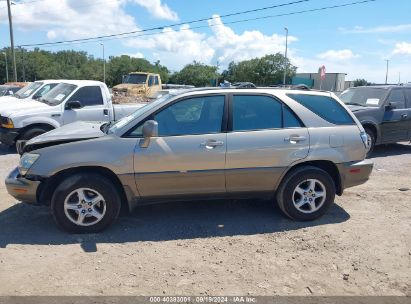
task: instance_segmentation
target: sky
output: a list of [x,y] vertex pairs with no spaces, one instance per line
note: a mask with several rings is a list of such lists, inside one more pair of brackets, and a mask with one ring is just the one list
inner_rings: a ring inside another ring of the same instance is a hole
[[[101,36],[157,28],[161,29],[142,32],[113,39],[105,39],[79,43],[39,47],[52,52],[65,49],[86,51],[97,58],[102,58],[103,43],[106,57],[125,54],[136,57],[142,57],[153,62],[158,60],[174,72],[195,60],[206,64],[217,65],[221,73],[231,61],[239,61],[285,51],[285,27],[288,27],[288,56],[299,72],[315,72],[324,64],[328,73],[347,73],[346,80],[361,78],[377,83],[385,83],[386,60],[389,60],[388,83],[411,82],[411,0],[384,0],[337,8],[283,16],[278,15],[349,3],[362,0],[302,0],[297,3],[230,17],[222,17],[232,13],[295,2],[299,0],[190,0],[14,0],[12,7],[15,46]],[[10,45],[6,0],[0,0],[0,48]],[[201,22],[186,24],[187,21],[206,19]],[[182,25],[169,26],[178,23]]]

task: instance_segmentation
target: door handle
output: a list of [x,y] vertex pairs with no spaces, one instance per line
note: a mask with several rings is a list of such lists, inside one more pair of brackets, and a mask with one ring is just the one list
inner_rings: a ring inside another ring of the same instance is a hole
[[103,112],[103,114],[107,116],[109,112],[108,113],[108,109],[104,109]]
[[305,141],[306,139],[306,137],[304,136],[292,135],[283,139],[285,140],[283,141],[287,141],[293,144],[297,143],[301,141]]
[[401,119],[402,119],[404,120],[408,118],[408,114],[405,114],[405,113],[401,115]]
[[201,146],[206,148],[207,149],[214,149],[216,147],[225,145],[224,144],[224,142],[222,141],[213,140],[209,140],[200,144]]

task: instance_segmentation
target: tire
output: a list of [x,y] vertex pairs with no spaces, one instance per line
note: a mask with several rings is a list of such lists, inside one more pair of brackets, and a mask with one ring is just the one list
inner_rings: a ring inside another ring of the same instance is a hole
[[[54,220],[63,230],[72,233],[94,233],[102,231],[114,222],[119,215],[121,206],[121,199],[118,191],[110,179],[98,174],[80,173],[68,177],[61,182],[57,187],[52,197],[51,204],[51,208]],[[84,196],[84,200],[80,200],[79,193]],[[82,219],[80,216],[81,211]]]
[[29,140],[35,137],[45,133],[49,131],[50,130],[46,130],[48,129],[37,127],[33,127],[35,128],[31,128],[25,131],[21,137],[18,139],[23,140]]
[[[316,167],[310,166],[304,166],[291,171],[285,177],[278,188],[276,196],[278,205],[285,215],[286,215],[292,219],[300,221],[309,221],[314,220],[324,215],[334,201],[336,190],[336,186],[331,176],[325,171]],[[326,193],[322,197],[320,194],[320,190]],[[310,185],[314,184],[314,188],[313,186],[310,193]],[[297,205],[299,204],[303,204],[298,209]],[[307,191],[302,192],[303,189]],[[312,196],[314,193],[315,197]]]
[[370,147],[367,153],[367,157],[369,157],[372,153],[374,149],[376,140],[376,136],[373,130],[369,128],[364,128],[364,129],[367,135]]

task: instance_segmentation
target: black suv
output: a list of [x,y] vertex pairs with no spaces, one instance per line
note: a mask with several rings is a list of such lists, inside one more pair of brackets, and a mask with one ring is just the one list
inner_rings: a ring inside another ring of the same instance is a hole
[[383,86],[367,86],[350,88],[341,93],[339,97],[352,111],[362,124],[368,136],[370,147],[369,154],[371,153],[375,145],[392,143],[411,140],[411,86],[404,85],[387,85]]

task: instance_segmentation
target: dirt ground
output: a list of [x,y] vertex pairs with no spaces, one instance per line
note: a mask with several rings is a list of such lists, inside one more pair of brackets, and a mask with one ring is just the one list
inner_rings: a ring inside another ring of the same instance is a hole
[[[134,214],[121,217],[117,223],[104,233],[92,235],[70,235],[56,229],[47,207],[35,207],[21,204],[8,195],[3,182],[0,183],[0,295],[236,295],[411,295],[411,190],[400,192],[399,188],[411,188],[411,144],[404,143],[376,148],[373,158],[376,166],[368,183],[345,191],[344,196],[336,198],[336,203],[322,219],[308,223],[294,222],[285,218],[277,208],[264,201],[232,201],[181,203],[141,207]],[[17,164],[18,157],[0,146],[0,179],[4,180],[8,172]]]

